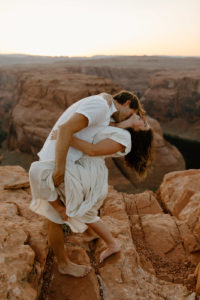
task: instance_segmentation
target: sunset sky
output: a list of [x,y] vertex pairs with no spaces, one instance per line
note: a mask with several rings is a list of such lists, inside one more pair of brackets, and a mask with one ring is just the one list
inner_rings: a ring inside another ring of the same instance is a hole
[[38,55],[65,56],[116,55],[169,55],[200,56],[200,0],[82,0],[0,0],[0,53],[21,53]]

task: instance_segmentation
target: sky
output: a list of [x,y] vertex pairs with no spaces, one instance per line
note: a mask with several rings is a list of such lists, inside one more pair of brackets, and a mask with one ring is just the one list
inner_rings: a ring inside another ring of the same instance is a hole
[[83,0],[0,0],[0,54],[5,53],[16,53],[40,55],[55,56],[81,56],[104,55],[170,55],[193,56],[200,56],[200,0]]

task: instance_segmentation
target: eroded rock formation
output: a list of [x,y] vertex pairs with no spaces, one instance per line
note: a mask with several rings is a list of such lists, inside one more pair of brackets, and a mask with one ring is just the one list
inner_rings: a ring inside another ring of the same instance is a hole
[[180,221],[180,224],[184,222],[184,226],[181,231],[184,235],[184,241],[185,247],[189,253],[191,253],[194,262],[198,262],[200,255],[199,251],[200,251],[200,190],[199,184],[200,180],[200,169],[194,170],[193,169],[180,172],[173,172],[166,174],[160,187],[159,192],[161,201],[166,210]]
[[[37,299],[37,296],[40,292],[42,285],[42,278],[45,267],[48,250],[47,244],[45,224],[45,219],[31,212],[28,208],[31,199],[30,192],[27,184],[28,176],[24,169],[18,166],[7,166],[5,167],[0,167],[0,251],[0,299],[20,299],[29,300]],[[13,188],[13,184],[17,188],[18,183],[18,189],[12,190],[8,189],[9,186]],[[7,189],[3,188],[7,185]]]
[[[194,232],[185,230],[188,220],[179,220],[163,206],[163,189],[165,189],[164,195],[168,194],[168,200],[173,199],[173,189],[169,188],[166,177],[162,184],[160,193],[156,195],[151,190],[140,194],[131,195],[117,192],[110,186],[108,196],[100,210],[100,215],[122,247],[121,252],[106,259],[102,264],[98,263],[100,253],[106,246],[103,241],[90,229],[82,234],[73,234],[67,229],[65,237],[65,245],[71,260],[77,263],[84,263],[93,266],[92,270],[85,278],[76,278],[58,273],[55,257],[53,261],[53,269],[49,267],[48,251],[46,234],[45,219],[31,212],[28,208],[31,198],[29,189],[27,185],[27,174],[21,167],[15,166],[0,167],[1,181],[1,196],[0,200],[1,212],[0,248],[1,284],[0,299],[29,299],[33,300],[37,298],[55,300],[68,299],[73,300],[78,299],[82,300],[91,299],[106,300],[127,299],[145,299],[196,300],[194,271],[198,262],[197,255],[194,262],[186,242],[192,239]],[[182,184],[182,189],[187,190],[189,185],[193,188],[193,181],[197,180],[197,176],[191,171],[188,175],[188,186]],[[181,184],[176,176],[174,187]],[[174,172],[174,174],[180,174],[186,176],[184,172]],[[173,176],[172,172],[165,177]]]
[[151,79],[149,83],[149,87],[144,94],[141,100],[145,108],[150,116],[157,119],[160,123],[165,133],[176,135],[184,138],[197,140],[200,141],[200,73],[196,71],[191,72],[163,72],[155,74]]
[[30,152],[35,155],[40,149],[50,130],[58,118],[66,108],[76,101],[82,98],[105,91],[111,93],[116,92],[120,88],[113,84],[110,80],[82,74],[72,74],[66,73],[63,69],[59,70],[51,68],[45,68],[26,73],[22,76],[19,88],[17,103],[12,111],[9,137],[9,147],[12,149],[18,149],[25,152]]

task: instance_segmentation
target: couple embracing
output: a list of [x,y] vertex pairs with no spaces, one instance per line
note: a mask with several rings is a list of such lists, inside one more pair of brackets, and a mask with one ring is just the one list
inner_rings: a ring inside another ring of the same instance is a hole
[[153,132],[146,120],[144,111],[136,95],[126,91],[122,91],[113,96],[106,93],[102,93],[79,100],[64,111],[53,127],[42,148],[38,155],[40,160],[32,163],[29,172],[32,200],[29,208],[36,213],[46,217],[47,223],[48,244],[52,247],[58,263],[58,269],[60,273],[80,277],[86,276],[92,267],[71,263],[65,251],[62,224],[67,224],[74,233],[83,233],[89,226],[103,239],[107,246],[105,250],[101,252],[99,260],[100,264],[109,256],[120,251],[120,246],[107,227],[99,217],[98,212],[107,195],[108,187],[108,170],[104,162],[105,157],[124,157],[126,165],[135,169],[136,173],[139,177],[144,177],[150,167],[152,156],[152,150]]

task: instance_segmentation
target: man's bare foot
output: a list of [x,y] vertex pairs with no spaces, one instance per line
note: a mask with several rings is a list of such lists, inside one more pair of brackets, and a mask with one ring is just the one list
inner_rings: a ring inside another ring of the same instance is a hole
[[75,264],[70,261],[67,262],[62,264],[58,264],[58,270],[61,274],[70,275],[77,277],[83,277],[87,275],[91,270],[92,269],[91,266],[81,265]]
[[101,252],[100,257],[100,263],[102,263],[105,259],[106,258],[111,255],[120,251],[121,249],[121,244],[117,241],[116,240],[115,244],[109,246],[108,248]]

